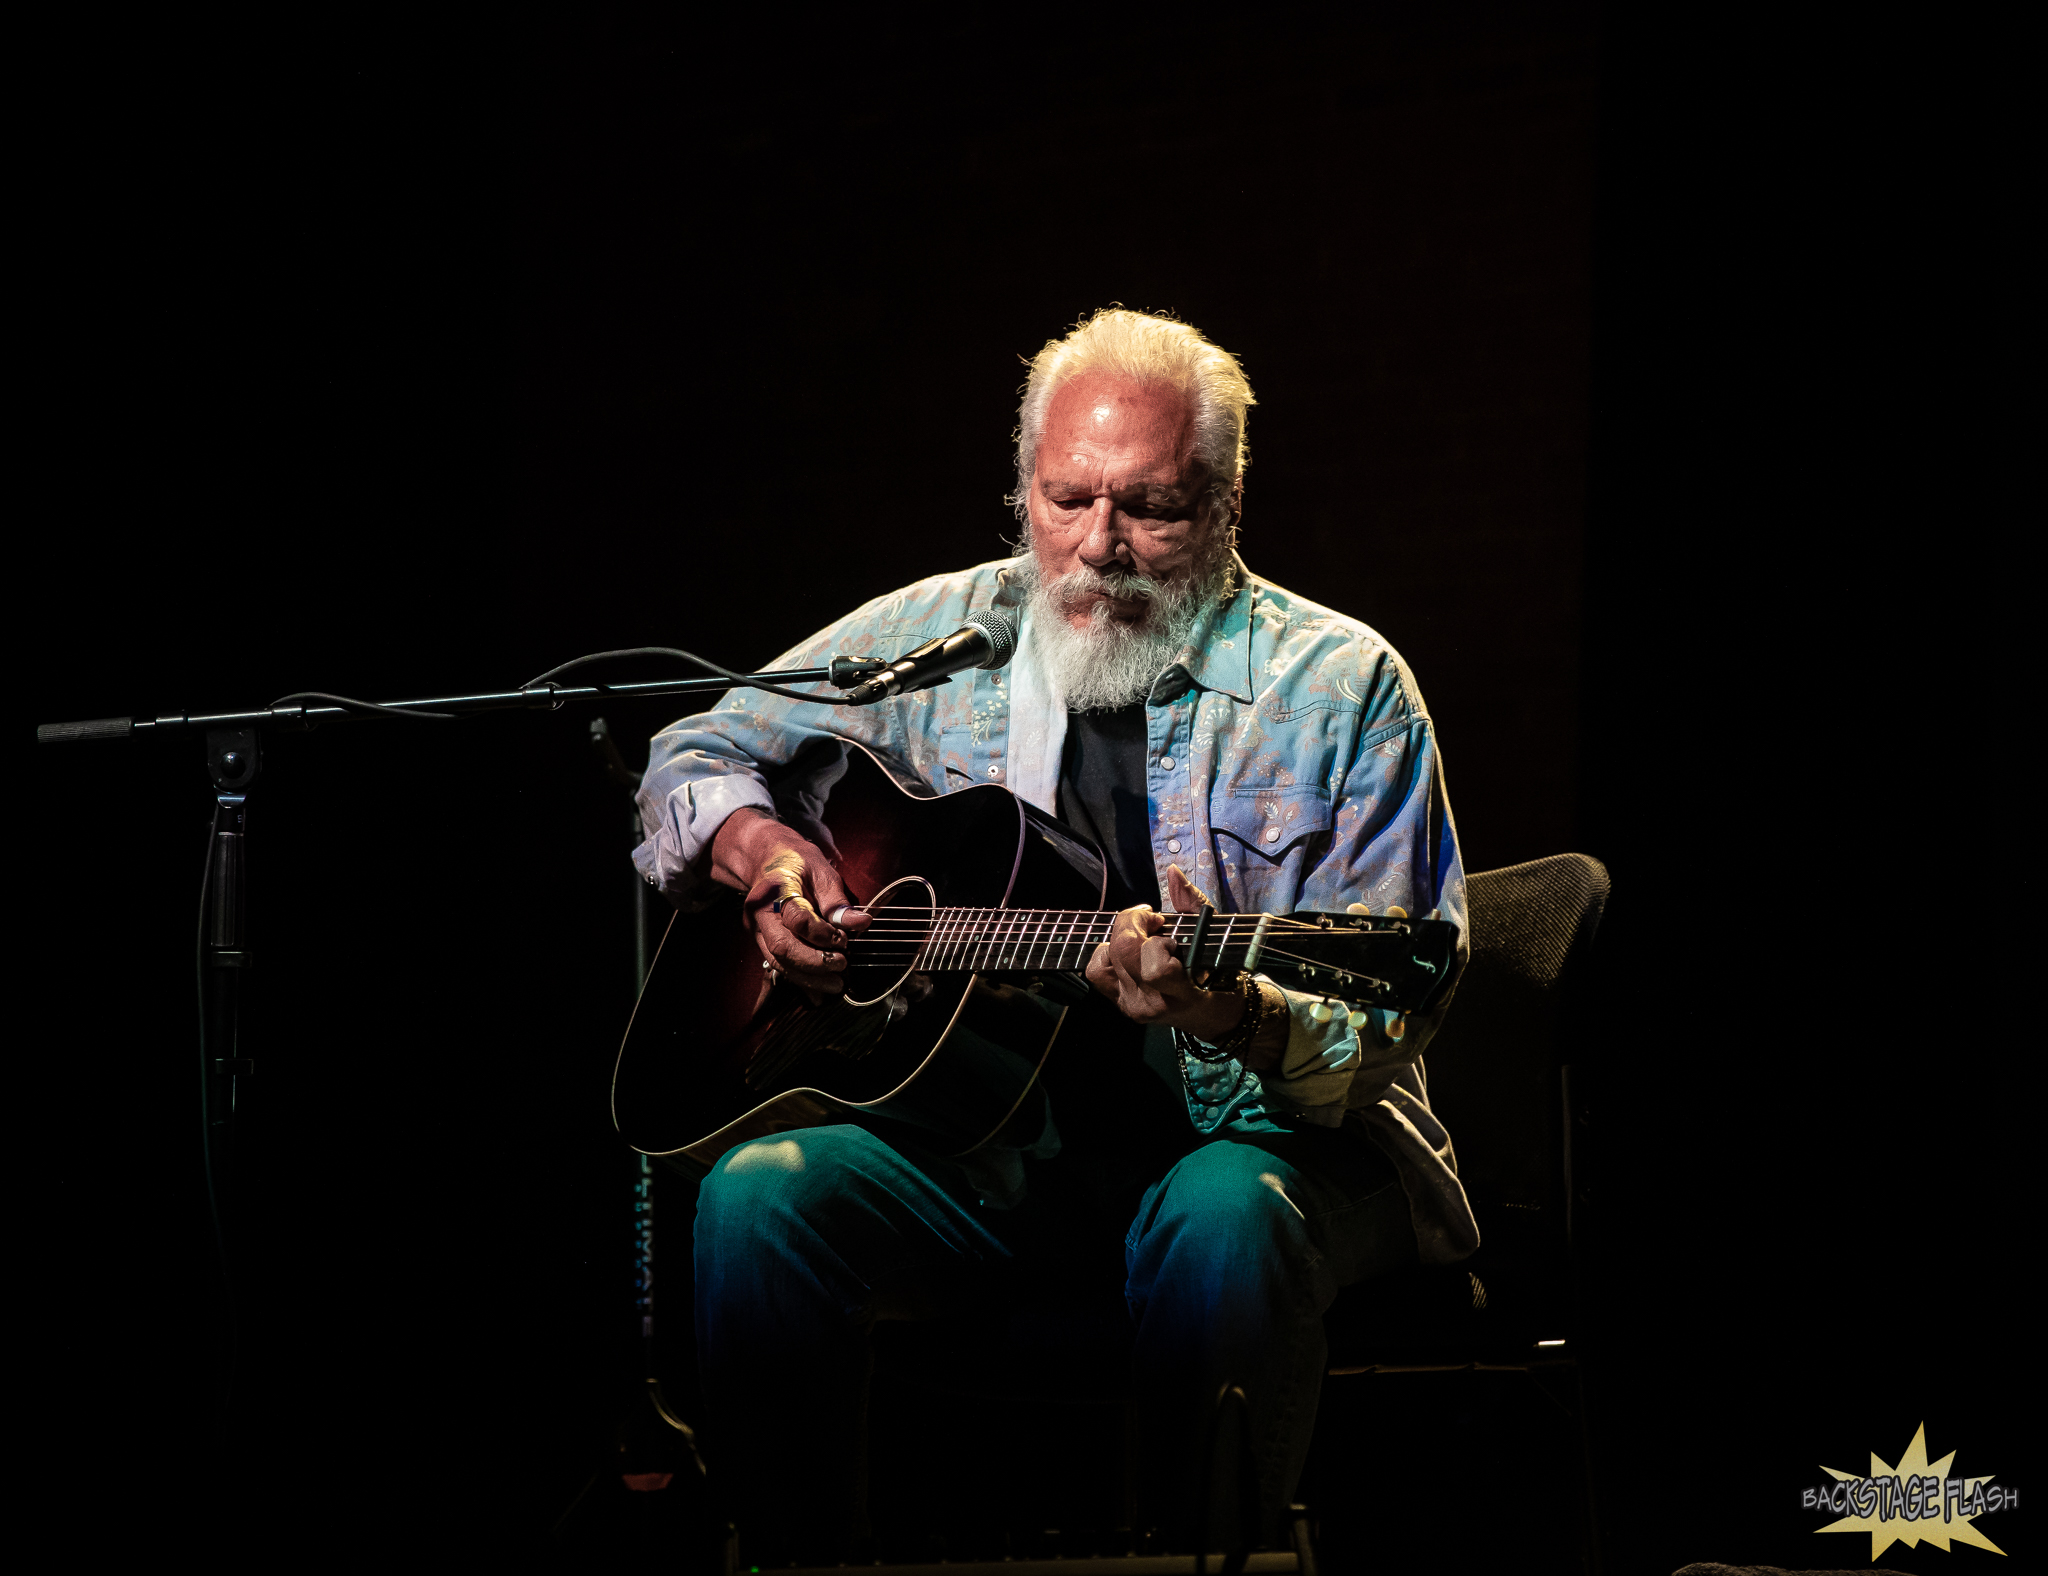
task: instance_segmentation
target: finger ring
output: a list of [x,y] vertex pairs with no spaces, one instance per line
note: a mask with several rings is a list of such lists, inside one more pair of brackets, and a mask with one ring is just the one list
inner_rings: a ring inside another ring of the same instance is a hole
[[762,969],[767,972],[774,972],[774,967],[773,960],[764,957],[761,962]]

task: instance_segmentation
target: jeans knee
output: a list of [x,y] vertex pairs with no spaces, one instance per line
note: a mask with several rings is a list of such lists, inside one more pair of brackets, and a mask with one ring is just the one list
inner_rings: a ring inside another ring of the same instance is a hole
[[859,1130],[826,1127],[805,1130],[743,1144],[720,1159],[699,1187],[697,1236],[736,1229],[749,1235],[759,1234],[772,1221],[808,1218],[816,1201],[832,1193],[832,1177],[847,1140],[841,1134]]
[[1289,1257],[1308,1242],[1307,1224],[1301,1209],[1288,1194],[1286,1171],[1257,1149],[1225,1142],[1207,1146],[1181,1161],[1149,1198],[1129,1242],[1134,1269],[1138,1260],[1164,1256],[1243,1261],[1249,1258]]

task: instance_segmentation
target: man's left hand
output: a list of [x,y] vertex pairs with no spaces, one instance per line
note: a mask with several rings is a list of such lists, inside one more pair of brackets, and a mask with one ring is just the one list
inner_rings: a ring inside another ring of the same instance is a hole
[[[1196,985],[1176,953],[1176,945],[1165,937],[1166,916],[1144,905],[1119,912],[1113,924],[1110,939],[1097,947],[1085,972],[1089,984],[1114,1001],[1124,1015],[1140,1023],[1181,1029],[1211,1044],[1221,1040],[1240,1022],[1246,1009],[1244,996],[1236,989],[1211,991]],[[1197,912],[1204,898],[1176,865],[1169,868],[1169,898],[1178,913]]]

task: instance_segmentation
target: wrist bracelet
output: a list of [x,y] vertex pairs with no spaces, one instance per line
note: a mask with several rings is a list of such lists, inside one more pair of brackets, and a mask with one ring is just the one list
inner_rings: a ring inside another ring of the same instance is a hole
[[1208,1053],[1190,1048],[1187,1053],[1195,1060],[1206,1063],[1220,1062],[1238,1057],[1256,1038],[1267,1010],[1264,994],[1254,976],[1247,970],[1240,969],[1234,984],[1245,1000],[1245,1012],[1239,1023],[1220,1041],[1210,1045],[1190,1033],[1185,1036],[1197,1046],[1208,1045]]

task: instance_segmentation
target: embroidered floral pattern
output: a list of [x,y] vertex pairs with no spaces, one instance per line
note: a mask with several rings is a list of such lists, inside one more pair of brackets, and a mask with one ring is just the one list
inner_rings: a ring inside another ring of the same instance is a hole
[[[1225,912],[1343,912],[1354,902],[1465,922],[1464,883],[1430,720],[1414,681],[1396,653],[1370,628],[1246,574],[1229,600],[1211,609],[1154,694],[1167,702],[1152,737],[1183,760],[1152,772],[1151,831],[1160,878],[1172,862],[1192,871]],[[634,855],[640,870],[679,901],[691,902],[702,885],[709,838],[737,806],[772,809],[801,765],[830,759],[811,745],[852,738],[896,760],[937,794],[1006,778],[1011,687],[977,669],[948,684],[857,711],[763,695],[736,696],[657,735],[639,798],[646,838]],[[1426,1259],[1455,1258],[1477,1243],[1446,1137],[1430,1113],[1414,1063],[1435,1026],[1412,1018],[1397,1042],[1377,1011],[1362,1031],[1313,1023],[1302,997],[1281,1073],[1249,1078],[1234,1064],[1187,1064],[1189,1111],[1198,1129],[1271,1126],[1275,1120],[1338,1120],[1349,1106],[1378,1130],[1406,1179]],[[774,661],[775,667],[822,666],[836,652],[893,659],[993,603],[1001,562],[931,578],[875,600]]]

